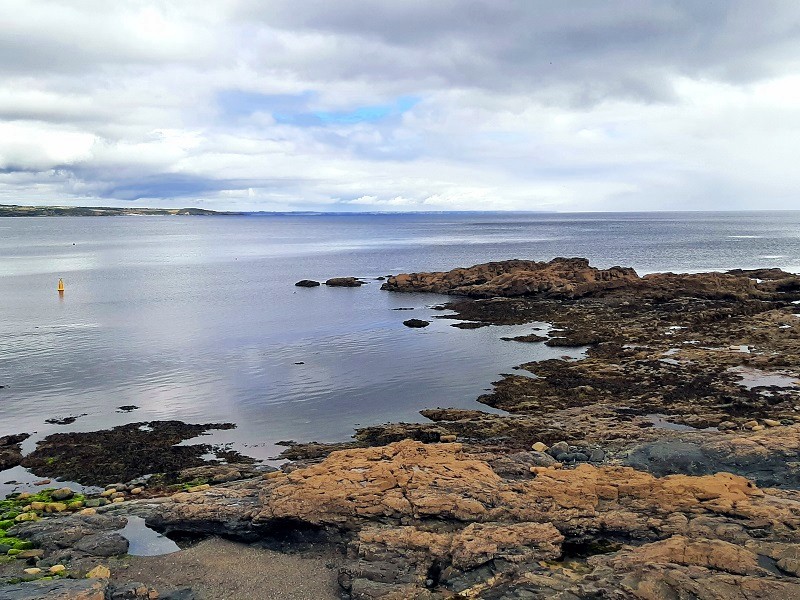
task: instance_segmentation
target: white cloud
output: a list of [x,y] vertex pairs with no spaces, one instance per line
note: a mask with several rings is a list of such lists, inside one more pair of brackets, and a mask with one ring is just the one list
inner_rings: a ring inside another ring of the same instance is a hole
[[[198,4],[185,1],[9,0],[0,32],[0,201],[65,204],[116,204],[133,202],[175,206],[195,203],[222,209],[441,210],[455,209],[608,210],[704,208],[793,208],[800,178],[791,162],[800,150],[800,41],[794,33],[800,10],[793,2],[703,4],[687,2],[575,2],[570,10],[540,1],[342,2],[219,0]],[[413,107],[391,111],[401,97],[417,98]]]

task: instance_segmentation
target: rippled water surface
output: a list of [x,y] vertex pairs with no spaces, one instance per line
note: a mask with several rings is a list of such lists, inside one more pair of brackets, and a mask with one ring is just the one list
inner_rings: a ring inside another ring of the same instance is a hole
[[[249,454],[265,458],[278,452],[275,442],[282,439],[333,441],[347,439],[354,427],[391,420],[419,420],[419,409],[436,406],[480,407],[474,399],[504,372],[525,361],[564,355],[564,349],[502,341],[500,336],[532,332],[532,327],[459,330],[439,318],[423,330],[404,328],[402,320],[442,314],[427,308],[447,298],[382,292],[373,277],[407,271],[444,269],[509,258],[549,259],[558,256],[587,256],[596,266],[631,265],[641,273],[664,270],[694,271],[777,266],[800,273],[800,211],[791,213],[558,215],[510,214],[188,217],[0,218],[0,386],[0,434],[37,431],[37,438],[55,431],[90,430],[131,421],[174,418],[189,421],[234,421],[239,429],[213,435],[213,441],[234,441]],[[301,278],[324,279],[334,276],[358,276],[372,280],[364,288],[297,288],[292,284]],[[45,424],[46,418],[85,414],[70,425]],[[67,283],[63,300],[55,292],[59,276]],[[116,412],[122,404],[141,407],[130,413]]]

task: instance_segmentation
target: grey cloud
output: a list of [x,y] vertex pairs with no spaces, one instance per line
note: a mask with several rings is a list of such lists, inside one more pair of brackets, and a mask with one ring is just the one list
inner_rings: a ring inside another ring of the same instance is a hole
[[[670,78],[678,75],[715,78],[736,82],[758,80],[784,68],[787,60],[800,55],[800,4],[790,1],[745,2],[707,2],[662,0],[603,2],[580,0],[563,3],[529,0],[453,0],[434,2],[380,2],[357,0],[295,2],[279,0],[265,4],[253,2],[244,14],[274,28],[329,35],[329,54],[302,58],[294,67],[304,69],[311,76],[323,79],[342,77],[425,84],[435,88],[452,86],[535,92],[556,88],[564,89],[574,103],[587,103],[618,96],[650,100],[670,100]],[[266,60],[280,62],[282,57],[271,55]]]

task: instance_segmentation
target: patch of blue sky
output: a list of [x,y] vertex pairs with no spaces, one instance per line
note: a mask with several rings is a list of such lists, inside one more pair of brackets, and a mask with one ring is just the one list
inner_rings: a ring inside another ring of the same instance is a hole
[[273,118],[279,123],[302,127],[307,127],[333,125],[346,125],[364,123],[378,123],[401,115],[411,109],[421,100],[417,97],[411,96],[401,96],[391,103],[358,107],[347,111],[282,111],[273,113]]
[[216,101],[221,113],[225,118],[232,119],[244,118],[259,112],[265,113],[307,111],[309,103],[317,96],[316,92],[308,90],[298,94],[263,94],[232,89],[219,91],[216,95]]

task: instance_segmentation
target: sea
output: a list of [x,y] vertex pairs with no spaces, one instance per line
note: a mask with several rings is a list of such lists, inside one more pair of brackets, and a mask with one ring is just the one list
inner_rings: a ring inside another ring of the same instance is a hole
[[[596,213],[584,214],[509,213],[336,214],[185,217],[64,217],[0,218],[0,435],[24,432],[33,434],[24,447],[29,452],[43,436],[64,431],[89,431],[127,423],[171,419],[200,423],[233,421],[238,428],[204,436],[201,441],[227,445],[268,462],[283,450],[278,441],[345,441],[356,428],[391,421],[421,421],[420,409],[439,406],[489,410],[475,401],[495,381],[521,363],[583,352],[500,339],[549,328],[549,324],[458,329],[445,311],[434,309],[450,297],[381,291],[379,277],[405,272],[440,270],[511,258],[540,260],[577,256],[588,258],[595,267],[631,266],[641,274],[660,271],[692,272],[769,267],[800,273],[800,211],[774,212]],[[294,287],[299,279],[322,279],[351,275],[369,282],[360,288]],[[401,322],[413,317],[432,321],[426,329],[408,329]],[[78,417],[68,425],[45,422],[71,416]],[[65,282],[65,294],[56,293],[59,277]]]

